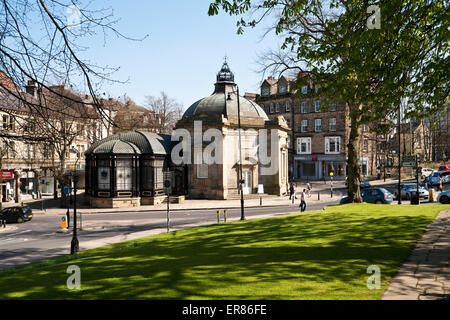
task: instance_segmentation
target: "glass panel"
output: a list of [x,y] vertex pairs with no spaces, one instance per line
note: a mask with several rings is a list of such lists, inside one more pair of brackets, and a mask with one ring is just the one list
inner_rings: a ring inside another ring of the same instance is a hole
[[99,167],[98,170],[98,189],[101,190],[109,190],[110,188],[110,168],[108,167]]
[[156,167],[158,168],[154,168],[155,178],[155,188],[158,189],[163,189],[164,187],[164,181],[163,168],[161,167]]
[[143,189],[152,189],[154,188],[153,173],[153,167],[149,166],[144,166],[142,169],[142,175],[141,180],[142,178],[142,183]]
[[131,160],[119,160],[121,161],[117,161],[116,176],[116,189],[119,191],[127,190],[131,190],[132,188],[132,173]]

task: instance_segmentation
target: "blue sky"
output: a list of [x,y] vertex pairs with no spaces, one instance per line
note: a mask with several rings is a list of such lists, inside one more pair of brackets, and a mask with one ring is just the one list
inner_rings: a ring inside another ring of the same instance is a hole
[[83,54],[88,59],[103,65],[121,67],[113,77],[120,80],[129,80],[128,84],[105,85],[102,90],[115,98],[125,93],[139,104],[143,104],[147,95],[158,95],[163,90],[172,98],[183,104],[185,109],[200,98],[211,95],[216,74],[220,70],[225,53],[228,57],[228,62],[242,93],[247,92],[258,92],[261,76],[255,72],[258,53],[277,46],[280,41],[272,34],[261,39],[264,31],[262,27],[246,31],[243,35],[236,35],[236,17],[231,17],[223,12],[218,16],[210,17],[207,13],[210,0],[181,0],[151,1],[135,0],[131,1],[117,0],[104,0],[105,5],[110,6],[114,9],[114,16],[121,19],[116,26],[118,30],[128,36],[138,38],[149,35],[145,40],[136,42],[110,36],[104,46],[103,41],[91,41],[89,50]]

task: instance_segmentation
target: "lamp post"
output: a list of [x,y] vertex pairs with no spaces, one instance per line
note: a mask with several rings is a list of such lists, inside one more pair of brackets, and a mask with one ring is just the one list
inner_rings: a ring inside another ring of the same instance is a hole
[[[236,84],[236,91],[232,90],[232,92],[237,94],[237,99],[238,127],[238,139],[239,158],[238,175],[240,196],[241,210],[241,219],[239,220],[245,220],[244,204],[243,187],[244,182],[243,178],[242,161],[242,150],[241,131],[240,110],[239,88]],[[231,100],[230,93],[228,93],[228,96],[227,100]]]
[[240,103],[239,92],[239,88],[237,85],[237,97],[238,117],[238,124],[239,144],[239,166],[240,178],[239,176],[240,181],[239,181],[241,200],[241,220],[245,220],[244,206],[243,185],[244,181],[243,180],[242,159],[242,152],[241,135],[241,131],[240,110]]
[[331,187],[330,193],[332,199],[333,197],[333,177],[334,173],[332,172],[329,173],[331,181],[330,187]]
[[78,253],[79,249],[79,242],[77,236],[77,201],[76,197],[77,193],[77,186],[78,178],[77,173],[76,171],[79,158],[79,151],[74,148],[70,148],[69,152],[78,154],[77,155],[77,159],[75,163],[75,167],[74,182],[74,207],[73,211],[74,215],[73,226],[73,235],[71,243],[71,248],[70,252],[72,255]]

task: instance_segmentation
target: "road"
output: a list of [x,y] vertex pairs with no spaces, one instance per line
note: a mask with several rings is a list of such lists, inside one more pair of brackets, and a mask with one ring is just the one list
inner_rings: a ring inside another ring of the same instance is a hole
[[[55,215],[35,215],[31,221],[20,224],[11,224],[14,230],[0,232],[0,269],[8,268],[69,253],[72,233],[61,232],[60,223],[61,216]],[[80,245],[80,251],[108,244],[132,239],[136,237],[165,232],[167,227],[167,213],[163,211],[146,211],[142,212],[125,212],[90,214],[82,215],[82,229],[77,233]],[[217,223],[216,209],[206,210],[184,210],[172,211],[170,215],[170,222],[171,230],[183,229],[199,225],[205,225]],[[299,212],[298,204],[272,207],[253,207],[245,209],[246,218],[266,217]],[[235,221],[240,220],[241,213],[239,208],[228,210],[228,221]],[[326,205],[337,203],[338,199],[333,202],[310,204],[306,210],[320,210]]]

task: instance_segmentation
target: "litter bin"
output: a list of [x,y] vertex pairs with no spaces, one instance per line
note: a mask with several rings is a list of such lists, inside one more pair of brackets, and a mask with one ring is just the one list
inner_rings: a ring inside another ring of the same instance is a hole
[[411,194],[411,198],[410,203],[412,205],[418,205],[420,204],[419,195],[415,192]]

